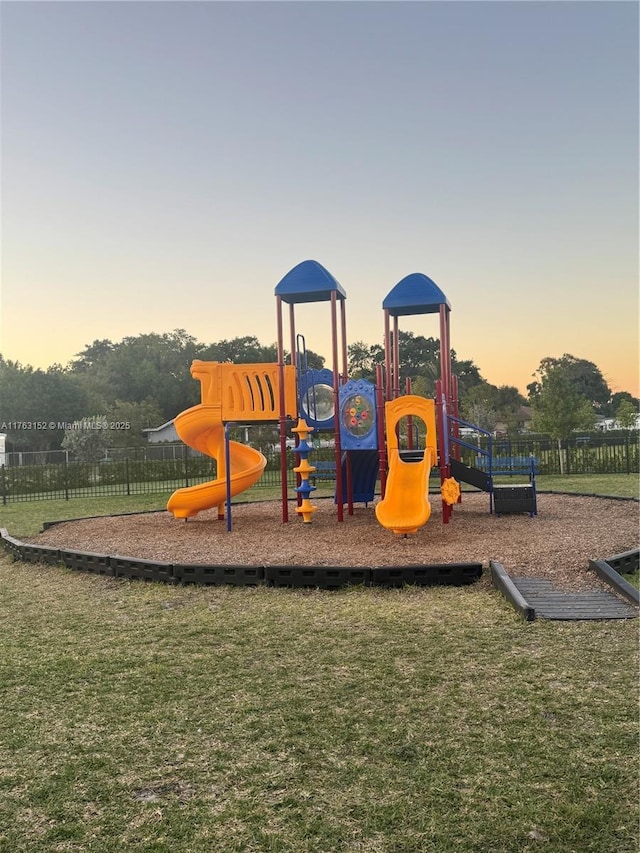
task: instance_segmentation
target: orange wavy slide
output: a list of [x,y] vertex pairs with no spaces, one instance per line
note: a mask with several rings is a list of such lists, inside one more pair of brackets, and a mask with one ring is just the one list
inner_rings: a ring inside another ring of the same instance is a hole
[[[179,437],[185,444],[215,459],[220,476],[215,480],[189,487],[179,489],[172,494],[167,504],[167,509],[177,518],[188,518],[197,515],[200,511],[218,506],[221,510],[227,498],[225,468],[225,454],[224,427],[220,417],[221,411],[220,406],[199,404],[183,412],[175,418],[174,424]],[[267,462],[265,456],[258,450],[234,441],[229,441],[231,497],[234,497],[254,485],[261,477]]]
[[[295,366],[281,366],[276,363],[240,364],[212,362],[195,359],[191,366],[191,376],[201,383],[201,403],[186,410],[175,418],[174,425],[181,440],[187,445],[216,460],[218,477],[214,481],[179,489],[171,495],[166,508],[177,518],[189,518],[206,509],[218,507],[219,516],[222,517],[227,495],[224,423],[244,423],[258,421],[278,421],[280,414],[280,393],[284,396],[285,415],[295,412],[297,400]],[[229,457],[231,497],[235,497],[256,483],[260,478],[268,462],[260,451],[237,442],[229,441]],[[285,386],[280,388],[281,375]]]
[[[384,497],[375,507],[376,516],[379,523],[397,535],[413,534],[427,522],[431,513],[431,506],[428,499],[429,478],[431,467],[436,462],[437,454],[434,401],[414,395],[407,395],[385,403],[385,414],[389,468]],[[425,422],[426,436],[423,458],[419,461],[406,461],[401,458],[397,430],[398,421],[404,417],[419,417]]]

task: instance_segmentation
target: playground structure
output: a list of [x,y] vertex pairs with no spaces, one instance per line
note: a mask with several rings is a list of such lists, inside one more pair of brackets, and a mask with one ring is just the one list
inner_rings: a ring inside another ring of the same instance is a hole
[[[312,519],[310,475],[315,471],[306,439],[309,433],[333,435],[335,467],[335,500],[338,522],[344,521],[344,505],[352,516],[354,503],[371,503],[379,479],[381,500],[374,511],[379,524],[399,535],[408,535],[420,529],[430,518],[429,479],[432,467],[437,467],[440,475],[442,520],[446,525],[460,496],[459,480],[489,492],[491,513],[501,491],[500,512],[537,512],[533,465],[527,483],[499,488],[493,480],[491,442],[485,452],[460,437],[460,426],[481,430],[458,417],[457,381],[451,370],[450,303],[437,285],[422,272],[403,277],[384,299],[384,364],[378,367],[375,384],[347,376],[346,291],[320,263],[308,259],[290,270],[275,288],[277,315],[277,362],[273,364],[228,364],[194,361],[191,374],[201,383],[201,403],[179,414],[174,423],[182,442],[217,460],[217,480],[175,491],[166,506],[175,517],[187,519],[206,509],[217,507],[219,519],[230,513],[231,499],[258,482],[267,463],[261,451],[228,439],[228,426],[256,421],[279,424],[283,524],[289,521],[289,492],[286,448],[289,430],[296,435],[297,514],[308,524]],[[412,394],[408,383],[401,395],[400,376],[399,316],[438,313],[440,330],[440,376],[436,383],[435,401]],[[332,367],[316,371],[307,367],[305,338],[296,331],[295,305],[318,302],[330,302]],[[468,447],[486,456],[486,464],[477,469],[460,463],[460,447]],[[289,334],[289,364],[285,363],[283,306],[288,305]],[[519,489],[514,501],[504,490]]]

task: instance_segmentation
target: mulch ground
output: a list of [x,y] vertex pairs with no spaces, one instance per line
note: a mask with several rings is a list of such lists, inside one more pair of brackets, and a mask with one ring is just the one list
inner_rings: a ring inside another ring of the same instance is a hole
[[416,534],[404,539],[378,525],[372,505],[357,505],[350,517],[345,508],[344,521],[339,524],[333,499],[319,499],[313,502],[318,507],[310,524],[304,524],[295,511],[295,503],[289,502],[289,523],[282,524],[282,507],[278,501],[233,505],[231,533],[211,509],[186,522],[164,512],[74,521],[56,525],[28,541],[35,543],[105,554],[144,558],[158,561],[221,565],[395,566],[455,562],[482,562],[486,568],[491,559],[501,562],[509,574],[547,578],[560,588],[576,590],[603,586],[588,568],[588,559],[603,559],[638,547],[639,502],[590,497],[543,494],[538,496],[538,515],[532,518],[525,514],[498,517],[489,514],[487,494],[464,494],[461,505],[456,505],[450,524],[442,524],[439,498],[432,497],[432,517]]

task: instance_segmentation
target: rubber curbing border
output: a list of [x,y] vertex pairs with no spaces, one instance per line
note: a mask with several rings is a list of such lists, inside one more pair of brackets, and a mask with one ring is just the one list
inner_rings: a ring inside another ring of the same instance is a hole
[[[62,519],[50,521],[46,521],[42,523],[42,530],[43,532],[52,527],[69,522],[104,519],[105,515],[100,515],[96,516],[92,516],[76,517],[68,519]],[[108,517],[124,517],[136,515],[152,514],[166,512],[166,509],[158,509],[154,510],[145,510],[120,513]]]
[[628,551],[605,558],[605,560],[610,566],[621,574],[629,572],[630,573],[640,570],[640,549],[636,549]]
[[493,586],[500,591],[505,598],[526,621],[535,621],[536,617],[536,611],[526,600],[522,594],[516,587],[502,564],[498,561],[490,560],[489,562]]
[[5,528],[0,528],[0,546],[17,560],[67,566],[71,569],[122,579],[164,582],[171,585],[182,584],[284,587],[335,590],[354,585],[386,587],[441,585],[460,586],[476,582],[482,575],[482,563],[459,563],[372,568],[367,567],[285,566],[234,566],[159,562],[130,556],[87,553],[70,549],[61,549],[24,543],[10,536]]
[[634,502],[640,502],[640,498],[632,496],[625,496],[603,495],[595,493],[568,492],[549,490],[544,490],[536,489],[537,494],[573,497],[577,497],[596,498],[605,500],[620,501],[625,502],[629,501]]
[[598,576],[602,580],[611,587],[620,595],[636,606],[640,606],[640,591],[626,580],[621,575],[618,571],[610,565],[608,560],[589,560],[589,566]]

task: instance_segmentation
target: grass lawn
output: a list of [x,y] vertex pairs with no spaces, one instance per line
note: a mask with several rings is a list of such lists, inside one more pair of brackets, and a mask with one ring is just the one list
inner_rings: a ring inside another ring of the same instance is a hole
[[9,503],[5,506],[0,506],[0,527],[5,527],[11,535],[18,537],[36,535],[42,528],[43,522],[82,517],[165,509],[170,492],[163,492],[158,494],[123,496],[93,497],[73,498],[69,500],[59,499]]
[[609,496],[640,498],[640,479],[638,474],[587,474],[583,475],[562,476],[558,475],[548,475],[536,477],[536,484],[538,491],[571,492]]
[[66,851],[166,853],[325,853],[355,851],[391,853],[510,853],[543,849],[557,853],[635,853],[638,848],[637,765],[637,626],[636,622],[524,623],[494,591],[469,588],[382,590],[356,588],[337,593],[266,589],[174,587],[106,579],[58,568],[16,563],[0,556],[0,675],[3,691],[0,742],[0,850],[15,853]]
[[[636,853],[640,846],[638,796],[638,620],[603,622],[523,622],[497,592],[487,587],[388,590],[355,588],[335,593],[278,589],[176,587],[103,578],[64,569],[17,562],[0,552],[0,685],[0,853],[121,853],[526,853]],[[43,520],[164,508],[168,494],[11,504],[0,508],[0,524],[19,537],[37,533]]]

